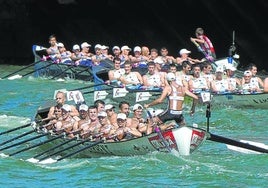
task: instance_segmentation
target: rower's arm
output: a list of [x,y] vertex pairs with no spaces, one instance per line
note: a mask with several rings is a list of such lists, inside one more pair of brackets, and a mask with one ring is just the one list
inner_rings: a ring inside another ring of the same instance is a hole
[[164,89],[160,97],[156,99],[152,102],[148,104],[145,104],[144,107],[147,108],[151,106],[152,106],[162,103],[164,101],[168,94],[168,90],[166,89]]
[[192,93],[187,89],[185,90],[185,94],[193,98],[194,99],[198,100],[198,96]]

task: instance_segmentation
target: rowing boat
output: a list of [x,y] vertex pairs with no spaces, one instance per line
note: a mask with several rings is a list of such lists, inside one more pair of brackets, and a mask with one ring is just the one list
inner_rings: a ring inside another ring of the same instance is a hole
[[213,94],[212,99],[212,103],[218,105],[224,105],[242,108],[254,108],[267,109],[268,107],[268,93],[250,93],[246,94],[234,93],[226,93],[222,94]]
[[[41,55],[46,54],[45,49],[47,49],[36,45],[33,45],[32,51],[33,51],[35,62],[39,62],[34,65],[34,76],[37,77],[46,77],[61,78],[65,78],[81,80],[86,81],[92,81],[93,79],[93,70],[96,71],[106,70],[107,71],[113,67],[113,65],[112,61],[108,60],[102,60],[98,66],[95,66],[90,63],[89,62],[90,66],[82,65],[76,65],[75,62],[66,63],[62,63],[56,62],[49,58],[45,58]],[[91,62],[90,60],[87,61]]]
[[[101,142],[96,145],[92,146],[76,155],[76,157],[92,157],[115,156],[124,156],[143,155],[157,151],[160,152],[168,152],[171,150],[177,151],[181,155],[189,155],[193,152],[198,149],[201,144],[206,140],[207,135],[205,130],[194,127],[186,126],[167,130],[161,133],[162,137],[157,133],[152,133],[152,134],[128,140],[115,142]],[[38,109],[35,119],[45,118],[48,112],[49,106],[43,106]],[[58,139],[47,144],[46,147],[52,147],[61,143],[67,142],[69,138],[61,138],[63,139]],[[95,143],[91,141],[86,142],[78,145],[75,150],[83,148],[91,145]],[[79,138],[78,140],[74,140],[63,147],[65,147],[81,141]],[[66,155],[72,151],[66,150],[59,155]],[[49,134],[48,138],[51,139],[54,135]],[[38,134],[43,134],[46,132],[39,131]],[[168,148],[166,145],[167,142]]]

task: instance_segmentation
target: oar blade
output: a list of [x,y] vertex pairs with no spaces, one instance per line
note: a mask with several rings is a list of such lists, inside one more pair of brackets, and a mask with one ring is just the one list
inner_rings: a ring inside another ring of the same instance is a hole
[[[261,154],[261,152],[254,151],[247,149],[238,147],[231,145],[226,144],[228,149],[239,152],[249,154]],[[257,146],[258,147],[263,148],[268,150],[268,145],[266,145],[262,143],[250,141],[244,140],[240,140],[240,142],[247,143],[251,145]]]

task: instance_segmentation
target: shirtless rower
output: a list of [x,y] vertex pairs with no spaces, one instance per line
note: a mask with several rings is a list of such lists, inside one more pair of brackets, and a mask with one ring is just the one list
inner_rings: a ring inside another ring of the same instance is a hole
[[[51,107],[50,108],[47,118],[49,119],[56,118],[55,113],[56,111],[60,110],[63,105],[65,104],[66,98],[65,93],[60,91],[58,91],[56,95],[56,105]],[[71,109],[70,114],[72,117],[79,116],[79,113],[75,106],[71,105],[70,106]]]
[[162,103],[166,98],[167,96],[168,100],[168,108],[162,113],[158,115],[157,115],[155,119],[158,124],[162,124],[170,120],[175,120],[175,122],[181,126],[185,126],[185,121],[182,112],[183,104],[184,100],[184,96],[187,95],[195,99],[199,99],[197,98],[199,97],[192,93],[184,87],[183,86],[176,83],[176,79],[175,74],[171,72],[167,74],[167,77],[168,85],[166,85],[160,97],[152,102],[143,106],[146,108]]

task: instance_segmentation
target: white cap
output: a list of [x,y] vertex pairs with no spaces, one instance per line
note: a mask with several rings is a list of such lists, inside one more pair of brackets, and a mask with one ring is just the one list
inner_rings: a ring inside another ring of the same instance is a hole
[[57,42],[57,47],[64,47],[64,44],[60,42],[58,44]]
[[68,112],[72,111],[71,110],[71,106],[67,104],[65,104],[60,108]]
[[226,69],[228,69],[232,71],[236,71],[237,69],[231,64],[227,64],[226,67]]
[[158,57],[154,59],[154,63],[160,64],[164,64],[164,62],[161,57]]
[[221,66],[219,66],[217,67],[215,72],[219,72],[223,73],[224,71],[223,72],[223,67]]
[[80,50],[80,49],[79,45],[75,44],[75,46],[74,44],[72,49],[75,50]]
[[168,81],[172,81],[176,80],[175,74],[171,72],[169,72],[166,77],[166,78]]
[[102,49],[102,45],[98,44],[96,44],[94,48],[97,49]]
[[120,50],[119,46],[115,46],[111,49],[114,51],[115,49]]
[[130,50],[132,49],[127,46],[122,46],[121,49],[121,51],[126,50],[132,51]]
[[102,111],[98,113],[98,118],[99,116],[103,117],[107,117],[107,113],[103,111]]
[[103,49],[109,49],[109,47],[105,45],[102,45],[101,48],[101,49],[105,50]]
[[133,107],[133,111],[137,110],[138,109],[143,109],[143,106],[140,104],[135,104]]
[[180,55],[184,54],[188,54],[192,52],[186,49],[181,49],[179,52]]
[[106,105],[105,106],[105,110],[109,110],[115,108],[113,105],[109,104],[108,104]]
[[141,52],[141,48],[138,46],[136,46],[133,51],[136,52],[136,51]]
[[244,72],[244,76],[252,76],[252,75],[251,71],[248,70]]
[[92,46],[86,42],[84,42],[81,44],[81,48],[90,47]]
[[117,119],[121,119],[126,120],[127,119],[126,114],[122,113],[118,113],[117,115]]
[[79,111],[84,110],[84,111],[88,111],[88,106],[85,104],[81,104],[79,107]]

